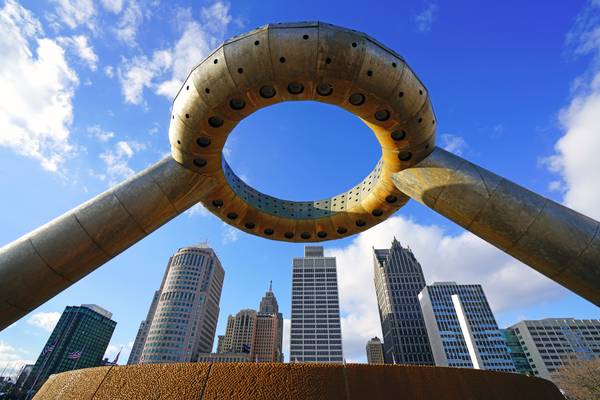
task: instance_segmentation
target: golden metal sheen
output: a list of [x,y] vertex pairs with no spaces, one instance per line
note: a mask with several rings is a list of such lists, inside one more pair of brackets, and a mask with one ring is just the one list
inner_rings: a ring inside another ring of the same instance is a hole
[[[427,90],[402,57],[365,34],[319,22],[268,25],[227,41],[193,69],[174,101],[169,132],[173,158],[190,170],[215,179],[218,184],[207,194],[204,206],[224,221],[249,233],[276,240],[310,242],[341,238],[363,231],[384,220],[409,200],[391,182],[392,174],[409,167],[426,157],[435,147],[435,118]],[[252,188],[235,175],[224,159],[222,151],[228,136],[239,122],[257,110],[283,101],[317,101],[341,107],[360,118],[375,134],[381,146],[382,158],[368,176],[349,190],[331,198],[302,202],[283,200],[262,193]]]
[[[321,23],[297,23],[268,25],[227,41],[193,69],[174,101],[169,132],[172,155],[127,180],[0,249],[0,330],[62,291],[188,208],[200,202],[224,221],[249,233],[276,240],[310,242],[341,238],[364,230],[384,220],[412,198],[426,205],[564,286],[600,306],[600,223],[536,194],[448,152],[435,147],[435,119],[427,90],[401,57],[365,34]],[[279,102],[293,100],[326,102],[347,109],[370,127],[381,144],[382,157],[368,176],[346,192],[332,198],[306,202],[293,202],[274,198],[254,190],[235,175],[221,155],[228,135],[241,120],[260,108]]]

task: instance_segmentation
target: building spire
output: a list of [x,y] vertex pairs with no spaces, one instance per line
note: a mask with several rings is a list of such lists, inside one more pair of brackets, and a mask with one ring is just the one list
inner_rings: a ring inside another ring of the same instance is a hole
[[272,292],[272,280],[270,280],[268,292]]

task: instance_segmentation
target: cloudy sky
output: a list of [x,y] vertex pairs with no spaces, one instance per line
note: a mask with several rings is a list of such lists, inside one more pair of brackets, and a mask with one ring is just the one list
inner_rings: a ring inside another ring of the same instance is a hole
[[[401,53],[429,88],[438,121],[438,144],[522,185],[600,220],[600,69],[600,1],[547,2],[510,0],[482,5],[475,1],[420,1],[340,2],[234,1],[86,0],[0,1],[0,215],[0,245],[6,244],[164,157],[169,151],[167,136],[170,102],[189,70],[223,40],[269,22],[320,20],[364,31]],[[96,303],[113,312],[118,324],[107,354],[112,357],[122,346],[124,363],[140,322],[145,317],[154,290],[158,287],[168,258],[178,247],[207,241],[215,248],[226,270],[217,334],[223,333],[227,315],[249,307],[256,307],[270,279],[285,318],[290,318],[291,258],[303,254],[302,245],[266,241],[228,227],[200,207],[195,207],[0,333],[0,369],[14,370],[36,359],[65,305]],[[388,247],[394,236],[413,251],[422,264],[428,282],[443,280],[482,284],[501,327],[526,319],[557,317],[600,318],[599,309],[413,201],[386,222],[355,237],[326,243],[327,253],[337,256],[345,359],[362,362],[367,338],[381,334],[372,279],[372,247]],[[228,138],[225,156],[237,174],[261,191],[287,199],[302,200],[332,196],[351,187],[369,173],[381,154],[373,134],[357,119],[342,110],[320,103],[285,103],[262,110],[242,122]]]

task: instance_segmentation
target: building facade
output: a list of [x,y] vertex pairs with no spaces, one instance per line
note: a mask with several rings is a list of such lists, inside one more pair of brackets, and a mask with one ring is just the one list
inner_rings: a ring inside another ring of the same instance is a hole
[[79,306],[68,306],[62,314],[31,371],[24,386],[29,391],[35,392],[40,388],[50,375],[71,370],[100,366],[116,325],[110,312],[96,305],[86,304]]
[[366,349],[367,358],[368,364],[385,364],[383,345],[381,341],[378,337],[374,337],[367,342]]
[[425,287],[419,295],[419,299],[434,359],[436,365],[490,370],[504,372],[516,372],[513,361],[509,354],[505,341],[498,327],[481,285],[459,285],[453,282],[441,282]]
[[292,303],[290,347],[290,362],[316,362],[343,363],[343,357],[336,263],[335,257],[324,257],[323,247],[317,246],[306,246],[304,257],[293,259]]
[[534,376],[552,380],[556,371],[562,367],[570,364],[574,361],[594,359],[600,357],[600,320],[596,319],[590,320],[582,320],[570,318],[549,318],[540,320],[527,320],[521,321],[507,328],[517,337],[532,370]]
[[219,336],[217,354],[204,353],[200,355],[200,360],[210,360],[214,361],[245,358],[253,362],[283,362],[282,347],[283,317],[278,308],[278,304],[271,285],[260,303],[258,312],[251,309],[242,310],[235,315],[229,315],[225,335]]
[[214,250],[205,245],[180,248],[169,260],[160,288],[155,294],[146,320],[141,323],[128,363],[155,363],[196,361],[201,353],[209,353],[212,349],[219,312],[219,304],[224,278],[224,270]]
[[521,345],[519,340],[514,331],[510,329],[501,329],[500,331],[505,341],[510,355],[516,368],[517,372],[526,375],[533,375],[533,370],[532,370],[522,345]]
[[374,249],[374,279],[383,337],[384,353],[386,363],[393,363],[419,365],[435,365],[418,299],[418,295],[425,286],[425,280],[421,266],[409,248],[403,248],[399,242],[394,238],[390,249]]

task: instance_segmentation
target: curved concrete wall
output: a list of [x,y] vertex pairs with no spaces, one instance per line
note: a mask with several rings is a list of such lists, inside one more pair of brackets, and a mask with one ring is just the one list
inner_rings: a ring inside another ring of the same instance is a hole
[[335,399],[355,400],[368,399],[468,400],[564,400],[558,389],[549,381],[517,374],[454,368],[387,365],[336,365],[316,364],[185,363],[103,367],[67,372],[51,376],[33,400],[75,400],[160,399],[164,400],[209,399],[264,400]]

